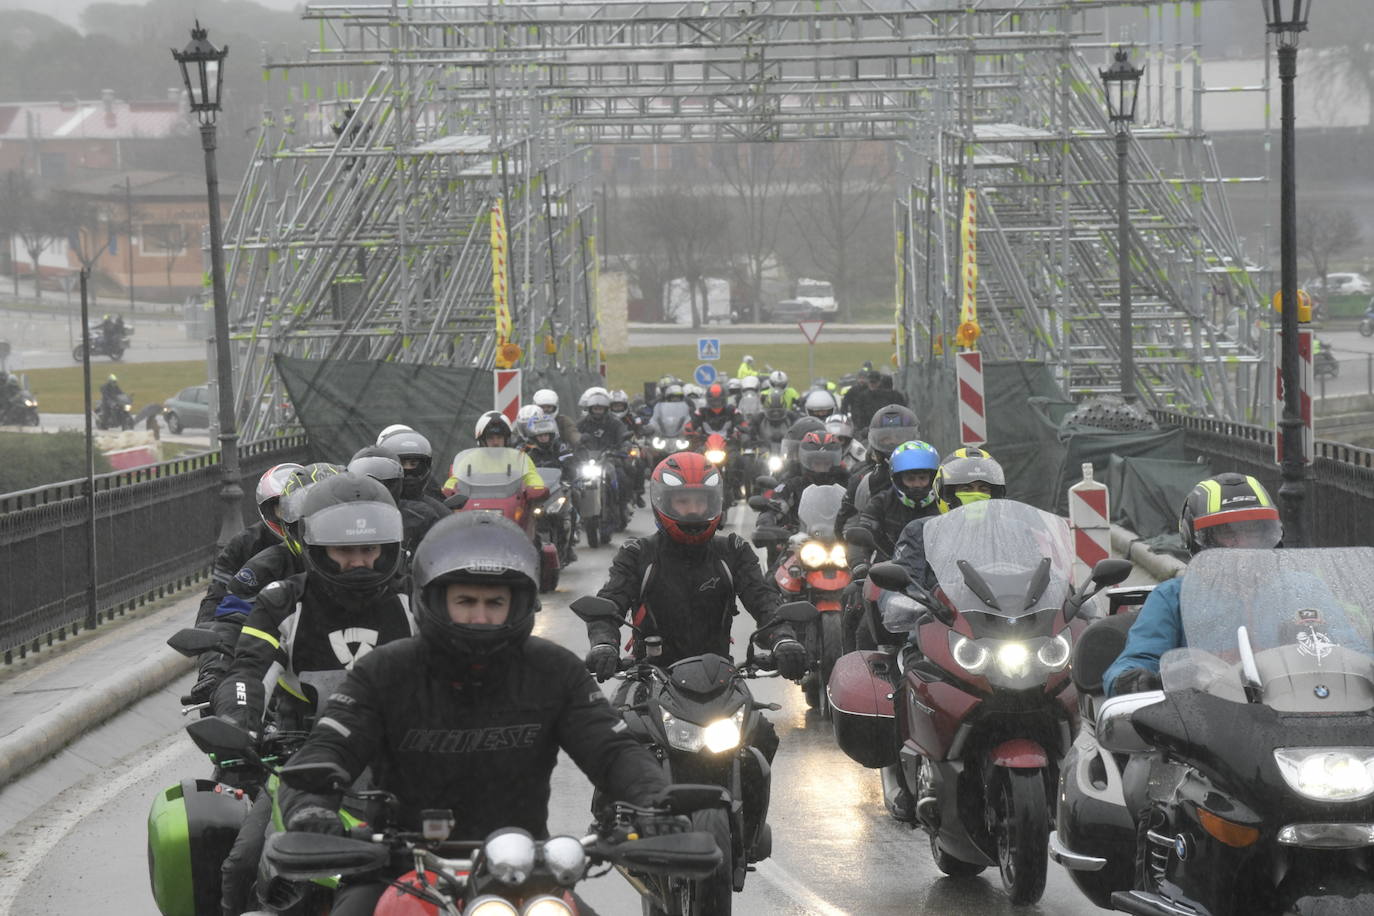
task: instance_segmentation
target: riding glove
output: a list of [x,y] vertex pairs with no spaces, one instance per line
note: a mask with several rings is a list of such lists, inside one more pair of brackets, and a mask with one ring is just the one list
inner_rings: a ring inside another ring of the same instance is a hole
[[791,680],[799,679],[806,673],[808,661],[807,654],[804,648],[796,639],[784,638],[777,641],[773,646],[772,651],[777,670],[781,677]]
[[318,806],[306,806],[292,813],[285,825],[288,830],[321,834],[344,835],[344,828],[337,811]]
[[591,647],[585,658],[586,668],[591,672],[598,682],[603,682],[614,676],[619,669],[619,653],[616,646],[608,644],[598,644]]
[[1117,677],[1113,687],[1113,694],[1118,696],[1128,694],[1158,690],[1162,688],[1162,681],[1159,673],[1143,668],[1130,668]]

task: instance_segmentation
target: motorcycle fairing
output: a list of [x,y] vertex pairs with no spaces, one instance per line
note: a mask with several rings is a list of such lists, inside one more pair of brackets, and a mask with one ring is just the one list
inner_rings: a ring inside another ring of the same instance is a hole
[[718,694],[732,683],[738,671],[730,660],[716,654],[708,654],[683,659],[673,664],[668,670],[668,675],[671,682],[682,691],[695,697],[705,697]]

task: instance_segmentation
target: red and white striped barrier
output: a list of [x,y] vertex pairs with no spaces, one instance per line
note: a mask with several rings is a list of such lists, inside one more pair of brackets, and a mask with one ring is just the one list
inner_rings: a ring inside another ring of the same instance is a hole
[[[1308,329],[1299,329],[1298,336],[1299,376],[1299,402],[1302,425],[1303,464],[1311,464],[1314,457],[1314,439],[1312,393],[1314,386],[1313,332]],[[1284,404],[1281,349],[1282,345],[1282,335],[1275,335],[1276,396],[1275,403],[1275,417],[1282,417]],[[1281,432],[1275,434],[1275,462],[1281,465],[1283,460],[1283,439]]]
[[495,409],[501,411],[511,423],[515,423],[521,404],[522,369],[498,369],[494,371],[495,381]]
[[1106,485],[1093,479],[1093,465],[1085,462],[1082,466],[1083,479],[1068,489],[1069,520],[1074,540],[1075,559],[1073,580],[1076,585],[1087,582],[1096,563],[1110,556],[1109,494]]
[[966,351],[955,354],[956,375],[958,392],[958,413],[961,431],[960,436],[962,445],[982,447],[987,441],[987,429],[981,353],[974,351]]

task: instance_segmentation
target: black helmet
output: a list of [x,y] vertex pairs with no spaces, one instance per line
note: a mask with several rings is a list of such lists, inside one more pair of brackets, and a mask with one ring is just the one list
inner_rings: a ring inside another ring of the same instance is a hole
[[808,415],[793,422],[784,435],[781,442],[784,461],[795,459],[797,454],[798,446],[807,433],[814,432],[825,433],[825,424],[823,420]]
[[1213,547],[1238,547],[1264,549],[1276,548],[1282,540],[1282,527],[1278,512],[1263,485],[1253,477],[1233,472],[1226,472],[1200,482],[1187,495],[1180,513],[1179,531],[1191,554]]
[[915,414],[908,408],[901,405],[892,404],[882,407],[873,414],[869,424],[867,438],[870,449],[886,458],[902,443],[919,438],[918,420]]
[[304,499],[307,489],[314,484],[346,472],[341,466],[325,462],[316,462],[294,471],[283,484],[277,512],[283,526],[283,538],[289,549],[298,555],[302,553],[301,526],[304,516]]
[[[332,597],[355,601],[373,598],[383,593],[398,570],[403,529],[401,515],[386,488],[371,477],[344,472],[306,488],[301,499],[301,539],[304,545],[304,560],[308,571],[322,579]],[[381,554],[370,567],[344,570],[328,555],[328,547],[364,547],[372,545],[381,546]]]
[[[506,518],[476,513],[456,513],[437,522],[418,545],[412,564],[416,616],[420,634],[434,650],[454,661],[464,663],[493,655],[508,647],[519,646],[530,634],[539,605],[538,594],[539,556],[526,532]],[[447,586],[458,583],[510,586],[511,604],[507,621],[500,625],[458,624],[450,618],[447,605]]]
[[371,477],[384,485],[394,500],[400,499],[404,473],[401,465],[394,452],[384,446],[364,446],[354,454],[347,467],[348,473]]
[[[392,451],[403,466],[404,474],[402,485],[402,497],[409,499],[417,499],[422,495],[431,470],[433,453],[432,446],[427,438],[414,430],[401,430],[385,438],[378,444]],[[417,462],[414,468],[404,468],[408,458]]]

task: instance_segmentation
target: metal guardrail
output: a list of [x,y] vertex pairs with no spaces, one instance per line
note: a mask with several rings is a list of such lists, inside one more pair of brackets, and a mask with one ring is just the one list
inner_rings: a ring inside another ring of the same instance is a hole
[[[1306,506],[1310,546],[1325,547],[1371,545],[1370,519],[1374,516],[1374,450],[1318,438],[1314,443],[1314,460],[1309,469],[1310,478]],[[1268,428],[1185,415],[1163,410],[1153,410],[1152,415],[1163,426],[1181,427],[1184,431],[1184,446],[1189,456],[1206,458],[1215,471],[1232,470],[1255,476],[1276,495],[1280,481],[1279,469],[1274,459],[1274,431]]]
[[[206,574],[213,559],[219,524],[219,453],[213,452],[96,477],[96,590],[98,618],[108,620],[147,601],[189,585]],[[76,480],[0,495],[0,651],[6,664],[76,632],[85,619],[91,571],[87,565],[85,480]],[[273,464],[309,459],[309,443],[303,435],[257,441],[239,446],[244,481],[252,481]],[[254,486],[246,485],[243,507],[244,520],[255,519]]]

